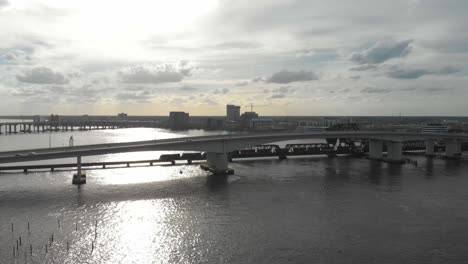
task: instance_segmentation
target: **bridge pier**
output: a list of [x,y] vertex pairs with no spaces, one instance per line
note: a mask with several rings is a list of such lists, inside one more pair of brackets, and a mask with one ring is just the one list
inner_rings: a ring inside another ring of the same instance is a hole
[[233,170],[228,167],[228,155],[227,153],[223,153],[207,152],[206,155],[207,164],[202,164],[201,167],[206,170],[211,172],[216,175],[224,175],[233,174],[234,172]]
[[426,140],[425,143],[426,150],[426,154],[424,154],[428,157],[433,157],[435,156],[434,147],[435,147],[434,142],[433,140]]
[[446,139],[444,140],[445,144],[445,154],[446,158],[453,159],[459,159],[461,156],[461,141],[457,139]]
[[388,141],[387,144],[387,157],[386,161],[390,163],[401,163],[403,162],[402,153],[402,142],[396,142]]
[[83,172],[82,171],[81,156],[78,156],[77,159],[77,174],[74,174],[72,180],[72,184],[80,185],[86,183],[86,174]]
[[382,160],[383,154],[382,156],[383,145],[383,141],[381,140],[376,140],[372,139],[370,140],[369,141],[369,159],[374,160]]

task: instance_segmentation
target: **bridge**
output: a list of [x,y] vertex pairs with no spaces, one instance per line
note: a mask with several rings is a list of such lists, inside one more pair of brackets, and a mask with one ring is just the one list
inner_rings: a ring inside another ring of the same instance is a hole
[[95,120],[83,121],[77,120],[75,121],[62,121],[52,122],[48,121],[44,122],[16,122],[0,123],[0,134],[4,134],[8,135],[12,134],[27,133],[56,132],[63,131],[79,131],[103,129],[111,129],[135,127],[160,127],[161,123],[150,121],[138,121],[116,120]]
[[461,143],[468,140],[468,134],[440,133],[381,132],[373,131],[326,131],[324,132],[298,133],[241,134],[233,134],[195,137],[188,137],[132,142],[85,145],[70,147],[44,148],[0,152],[0,163],[10,163],[76,157],[79,174],[81,173],[81,157],[117,153],[148,151],[198,151],[206,153],[207,168],[215,174],[224,174],[228,172],[228,153],[257,145],[291,140],[310,139],[325,139],[344,138],[357,140],[362,139],[369,141],[369,159],[383,160],[383,145],[387,146],[387,154],[386,161],[390,162],[401,163],[402,159],[403,142],[421,140],[425,142],[426,148],[426,155],[430,156],[434,155],[434,141],[441,141],[445,142],[445,154],[447,158],[458,158],[461,154]]

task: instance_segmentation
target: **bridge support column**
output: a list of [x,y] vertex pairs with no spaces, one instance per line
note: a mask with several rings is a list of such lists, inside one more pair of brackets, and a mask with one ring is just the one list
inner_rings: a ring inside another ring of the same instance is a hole
[[425,155],[429,157],[434,157],[435,155],[434,150],[435,144],[434,146],[434,141],[432,140],[426,140],[425,143],[426,150],[426,154]]
[[457,139],[446,139],[444,140],[445,144],[445,152],[446,158],[453,159],[459,159],[461,156],[461,141]]
[[403,162],[402,153],[402,143],[400,142],[387,142],[387,157],[386,161],[390,163],[401,163]]
[[369,159],[374,160],[380,160],[382,159],[383,141],[379,140],[375,140],[371,139],[370,141],[369,139]]
[[233,174],[234,172],[233,170],[228,167],[228,154],[226,153],[220,153],[208,152],[207,151],[206,156],[207,163],[201,165],[202,168],[211,172],[216,175],[222,175]]
[[80,185],[86,183],[86,174],[82,171],[81,156],[78,156],[77,159],[77,174],[74,174],[72,180],[72,184]]

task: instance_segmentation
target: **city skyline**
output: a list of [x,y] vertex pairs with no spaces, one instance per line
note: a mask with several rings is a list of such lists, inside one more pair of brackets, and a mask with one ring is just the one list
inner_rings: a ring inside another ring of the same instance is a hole
[[0,97],[4,98],[0,111],[4,115],[26,115],[56,113],[66,115],[112,115],[123,112],[133,115],[166,115],[171,111],[184,111],[193,115],[224,116],[226,104],[240,105],[242,112],[249,111],[249,104],[254,104],[254,112],[268,116],[292,115],[337,116],[413,115],[465,116],[468,111],[465,100],[467,94],[468,22],[465,15],[468,5],[465,1],[405,0],[388,2],[364,0],[344,3],[340,1],[264,1],[164,1],[100,2],[28,1],[0,0]]

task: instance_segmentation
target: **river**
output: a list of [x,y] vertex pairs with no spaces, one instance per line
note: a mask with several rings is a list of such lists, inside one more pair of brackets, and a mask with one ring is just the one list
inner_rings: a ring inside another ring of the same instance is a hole
[[[118,168],[87,171],[87,184],[80,187],[71,184],[72,171],[16,173],[0,172],[0,263],[380,263],[465,263],[468,258],[468,162],[437,159],[427,159],[423,156],[411,156],[418,161],[418,165],[397,165],[344,156],[333,158],[317,157],[296,157],[285,160],[272,159],[238,160],[230,164],[236,174],[226,177],[212,177],[195,165]],[[132,141],[223,133],[196,130],[180,132],[146,128],[0,136],[0,150],[7,150],[43,147],[54,146],[66,146],[72,134],[75,145],[96,143]],[[83,158],[85,161],[156,159],[161,152],[139,152]]]

